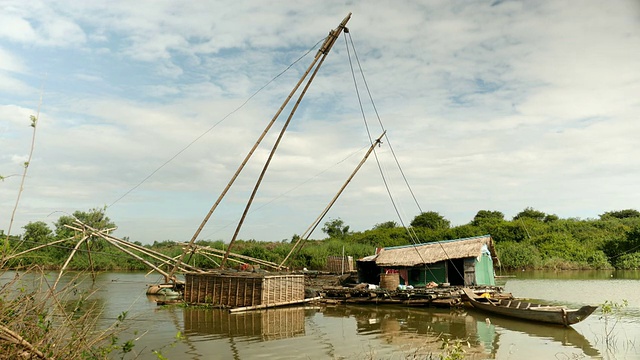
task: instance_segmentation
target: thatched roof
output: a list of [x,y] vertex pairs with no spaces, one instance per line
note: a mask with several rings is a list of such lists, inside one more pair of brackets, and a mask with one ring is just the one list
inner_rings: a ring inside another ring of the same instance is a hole
[[419,265],[436,263],[444,260],[466,258],[474,258],[480,256],[485,244],[494,259],[496,254],[490,234],[476,237],[452,240],[448,240],[421,244],[384,248],[374,258],[368,257],[359,261],[375,261],[377,266],[402,266],[411,267]]

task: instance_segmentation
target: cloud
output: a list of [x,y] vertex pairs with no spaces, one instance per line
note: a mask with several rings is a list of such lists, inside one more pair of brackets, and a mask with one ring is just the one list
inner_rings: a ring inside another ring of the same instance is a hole
[[0,16],[0,23],[4,25],[0,27],[0,38],[4,38],[14,42],[26,44],[37,44],[47,46],[62,46],[81,45],[86,41],[86,37],[81,27],[76,23],[63,14],[50,3],[37,1],[28,3],[18,1],[9,1],[10,4],[5,5],[3,13]]
[[[640,198],[627,191],[640,178],[637,146],[640,82],[640,32],[637,26],[638,5],[633,1],[572,3],[551,1],[453,2],[346,3],[332,0],[316,4],[195,2],[179,4],[153,1],[127,2],[15,2],[1,15],[0,38],[0,90],[9,95],[0,108],[0,139],[9,151],[1,157],[0,171],[16,167],[10,157],[23,155],[30,140],[29,129],[20,128],[42,79],[32,69],[49,73],[34,158],[27,184],[23,222],[57,210],[72,212],[119,201],[108,210],[123,234],[144,240],[188,239],[316,53],[315,49],[282,75],[278,75],[352,11],[347,42],[353,40],[358,58],[340,37],[302,102],[269,168],[241,237],[269,240],[287,238],[304,230],[337,191],[360,160],[372,137],[381,134],[378,114],[390,136],[362,168],[329,214],[360,230],[397,218],[376,165],[380,162],[407,223],[419,212],[396,169],[389,146],[393,147],[423,211],[438,211],[458,225],[470,221],[479,209],[499,210],[510,216],[528,206],[563,216],[594,216],[610,209],[637,207]],[[207,228],[207,236],[224,237],[233,230],[276,137],[269,133]],[[0,189],[0,217],[13,199],[15,182],[7,180]],[[295,96],[273,128],[277,133],[296,100]],[[355,95],[349,55],[356,73],[360,98]],[[163,229],[150,236],[142,228]],[[357,72],[362,65],[367,88]],[[365,129],[359,99],[368,125]],[[371,92],[377,114],[368,98]]]
[[24,64],[14,55],[8,51],[0,47],[0,70],[4,71],[15,72],[24,72],[25,68]]

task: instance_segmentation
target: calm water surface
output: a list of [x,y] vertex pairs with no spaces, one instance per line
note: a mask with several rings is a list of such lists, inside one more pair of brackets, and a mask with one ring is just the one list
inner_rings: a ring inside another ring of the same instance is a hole
[[[154,350],[171,359],[403,359],[440,353],[443,337],[464,340],[466,359],[640,359],[640,272],[609,272],[522,272],[512,277],[499,279],[505,290],[517,296],[576,307],[581,305],[628,301],[628,306],[616,317],[610,317],[607,325],[600,309],[584,321],[569,328],[533,324],[490,316],[467,309],[458,310],[385,306],[314,306],[286,308],[231,314],[223,310],[157,306],[154,299],[145,295],[146,286],[160,279],[140,273],[120,273],[114,272],[99,274],[94,286],[88,279],[77,284],[78,289],[97,289],[92,302],[103,309],[102,318],[103,325],[111,324],[122,311],[128,311],[127,330],[120,339],[137,338],[134,349],[139,359],[157,359]],[[605,328],[611,329],[610,346],[606,344]],[[181,339],[175,339],[178,333],[183,335]],[[13,274],[4,274],[1,279]]]

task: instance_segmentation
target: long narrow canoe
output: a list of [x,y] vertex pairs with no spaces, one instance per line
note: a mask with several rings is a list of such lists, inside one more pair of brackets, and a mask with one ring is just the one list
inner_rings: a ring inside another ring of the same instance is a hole
[[568,326],[579,322],[585,319],[597,309],[597,306],[584,306],[578,309],[568,309],[563,306],[548,305],[533,303],[517,300],[494,300],[476,296],[471,289],[465,288],[462,290],[468,298],[471,305],[475,308],[482,311],[508,317],[532,321]]

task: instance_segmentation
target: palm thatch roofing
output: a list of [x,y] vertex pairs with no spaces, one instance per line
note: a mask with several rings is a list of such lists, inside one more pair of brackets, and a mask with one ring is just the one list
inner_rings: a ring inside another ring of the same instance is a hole
[[448,240],[412,245],[400,246],[384,248],[376,255],[363,258],[358,261],[362,262],[375,261],[377,266],[386,267],[411,267],[428,264],[432,264],[446,260],[465,258],[475,258],[480,256],[485,245],[491,254],[492,258],[497,259],[493,241],[490,235],[484,235],[482,236],[452,240]]

